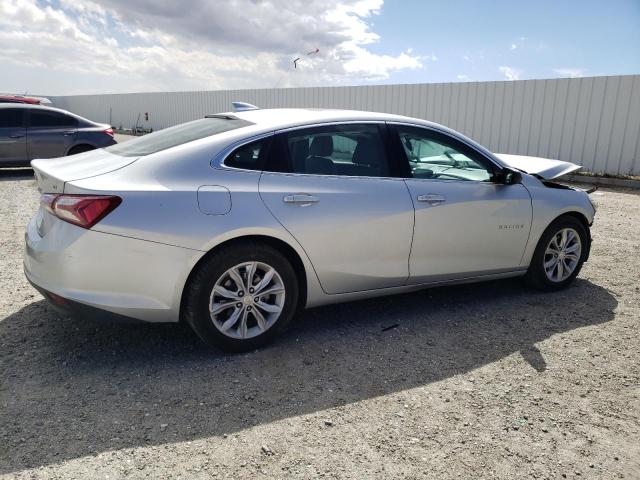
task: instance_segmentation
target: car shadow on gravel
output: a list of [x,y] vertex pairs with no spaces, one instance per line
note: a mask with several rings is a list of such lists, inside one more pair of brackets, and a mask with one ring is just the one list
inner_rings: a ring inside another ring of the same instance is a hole
[[0,181],[32,180],[34,179],[34,171],[30,168],[0,168]]
[[320,308],[305,312],[297,323],[271,347],[243,355],[227,355],[205,349],[188,328],[178,325],[132,325],[98,324],[86,319],[61,318],[43,301],[35,301],[0,322],[0,426],[0,474],[123,448],[165,444],[231,433],[263,423],[324,410],[369,398],[421,386],[467,372],[517,352],[532,365],[532,374],[544,371],[546,361],[534,344],[559,333],[611,321],[617,301],[606,289],[582,279],[565,291],[545,294],[533,292],[514,280],[428,290],[420,292]]

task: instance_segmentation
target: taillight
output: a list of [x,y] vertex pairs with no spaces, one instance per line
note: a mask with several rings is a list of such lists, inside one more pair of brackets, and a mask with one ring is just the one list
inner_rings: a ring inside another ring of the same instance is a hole
[[103,132],[105,133],[112,137],[114,137],[114,132],[112,127],[111,127],[107,129]]
[[119,196],[99,195],[66,195],[44,194],[41,198],[41,205],[48,211],[60,219],[83,228],[89,229],[101,220],[118,206],[123,201]]
[[60,194],[42,194],[40,199],[40,203],[43,208],[51,213],[55,215],[54,211],[53,210],[53,203],[55,200],[59,195]]

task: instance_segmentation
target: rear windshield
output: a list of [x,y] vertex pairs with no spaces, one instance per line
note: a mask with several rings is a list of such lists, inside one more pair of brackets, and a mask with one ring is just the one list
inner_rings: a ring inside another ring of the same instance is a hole
[[176,146],[217,134],[247,126],[252,125],[252,122],[232,117],[209,117],[174,126],[128,141],[107,147],[105,150],[117,155],[132,157],[143,156],[151,154]]

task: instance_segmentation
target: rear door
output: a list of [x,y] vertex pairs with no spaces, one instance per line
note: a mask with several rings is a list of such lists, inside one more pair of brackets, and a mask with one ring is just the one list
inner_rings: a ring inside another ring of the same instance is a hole
[[27,161],[26,136],[26,132],[24,116],[24,109],[18,108],[2,108],[0,111],[0,164],[13,165]]
[[403,285],[408,277],[408,261],[413,228],[413,206],[403,179],[394,178],[385,140],[386,128],[382,125],[370,124],[345,124],[308,128],[284,132],[277,135],[272,144],[268,162],[261,176],[259,187],[261,197],[272,214],[298,241],[309,256],[325,292],[333,294]]
[[29,109],[28,119],[27,140],[27,147],[29,159],[40,158],[50,158],[64,156],[73,144],[76,136],[78,123],[77,119],[69,115],[56,111],[40,109]]

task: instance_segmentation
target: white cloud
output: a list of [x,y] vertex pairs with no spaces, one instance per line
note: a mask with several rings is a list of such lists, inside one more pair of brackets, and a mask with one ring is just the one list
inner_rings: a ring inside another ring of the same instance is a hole
[[508,80],[519,80],[522,73],[522,70],[507,66],[500,66],[498,69],[505,77]]
[[350,51],[354,54],[352,58],[343,63],[344,71],[349,74],[371,79],[382,79],[388,77],[390,71],[406,69],[417,69],[423,66],[420,57],[411,56],[408,52],[404,52],[397,56],[380,55],[374,54],[359,46],[355,45],[350,45]]
[[[129,91],[133,88],[151,90],[213,89],[335,84],[387,79],[396,71],[424,68],[425,62],[438,60],[434,54],[422,56],[410,49],[394,54],[373,53],[368,46],[381,40],[372,29],[370,19],[381,12],[383,0],[293,0],[214,2],[207,0],[193,0],[187,9],[181,2],[154,2],[146,0],[60,0],[58,4],[44,4],[34,0],[1,0],[0,6],[0,61],[9,69],[12,65],[41,73],[25,80],[25,89],[52,94],[96,91]],[[67,91],[47,91],[46,77],[52,73],[69,76]],[[293,68],[292,59],[301,56],[298,68]],[[317,55],[304,55],[315,48],[321,49]]]
[[527,38],[523,36],[520,36],[515,40],[510,43],[509,48],[510,51],[514,51],[518,49],[520,49],[526,46],[526,42]]
[[465,74],[459,74],[455,77],[459,80],[462,81],[469,81],[469,76]]
[[573,78],[577,78],[585,76],[586,72],[584,69],[578,68],[559,68],[553,70],[558,76],[563,77]]

